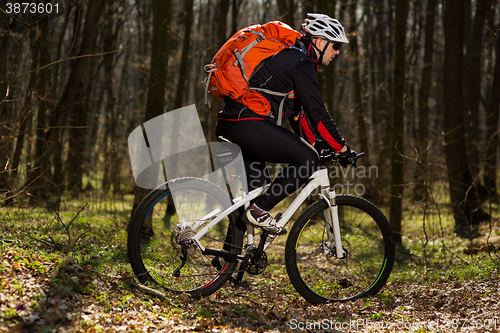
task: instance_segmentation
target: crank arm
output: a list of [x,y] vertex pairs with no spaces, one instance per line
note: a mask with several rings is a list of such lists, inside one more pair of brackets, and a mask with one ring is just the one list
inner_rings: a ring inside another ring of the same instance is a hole
[[244,259],[244,256],[239,255],[232,253],[224,251],[211,249],[209,248],[204,248],[206,249],[202,251],[202,254],[207,255],[211,255],[221,257],[227,262],[236,262],[236,261]]

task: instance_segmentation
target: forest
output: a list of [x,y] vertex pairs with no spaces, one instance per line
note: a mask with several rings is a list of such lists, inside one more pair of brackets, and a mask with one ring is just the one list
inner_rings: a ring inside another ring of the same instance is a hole
[[[94,316],[95,311],[77,312],[76,305],[98,292],[108,295],[98,304],[101,314],[106,304],[141,312],[132,302],[142,302],[140,308],[158,314],[158,300],[150,296],[145,302],[126,281],[131,272],[126,263],[126,223],[148,192],[135,185],[128,150],[128,136],[137,126],[164,113],[195,104],[207,141],[216,141],[214,130],[223,101],[210,95],[210,107],[205,103],[204,68],[227,39],[243,27],[279,20],[299,31],[307,13],[324,13],[342,22],[349,41],[330,65],[318,71],[323,100],[343,137],[353,149],[367,153],[361,164],[367,171],[358,181],[363,187],[362,196],[379,206],[390,221],[398,247],[397,263],[411,266],[414,273],[395,267],[394,280],[372,304],[356,303],[340,308],[310,308],[312,318],[330,315],[345,318],[387,318],[401,307],[405,298],[417,302],[408,308],[419,313],[417,294],[397,294],[413,283],[435,304],[450,310],[460,321],[474,316],[461,310],[476,307],[465,301],[443,300],[437,289],[466,288],[470,302],[487,297],[492,310],[499,307],[490,278],[498,279],[500,239],[499,164],[500,62],[500,6],[498,0],[53,0],[29,2],[0,0],[0,221],[0,246],[4,267],[0,269],[0,330],[33,329],[72,327],[87,331],[100,325],[105,328],[132,324],[108,308],[112,324],[106,326]],[[171,300],[163,327],[186,325],[187,329],[269,330],[291,328],[282,324],[308,307],[296,298],[256,311],[256,300],[236,304],[242,312],[249,311],[256,317],[243,324],[234,319],[236,312],[223,313],[216,298],[192,305],[183,297]],[[7,281],[26,279],[28,275],[45,279],[34,287],[24,286],[24,296],[4,296],[23,284],[9,287]],[[294,293],[281,285],[264,293],[265,282],[253,281],[268,303],[278,291]],[[54,293],[72,309],[60,314],[51,299]],[[484,281],[485,289],[468,293],[476,281]],[[42,320],[39,312],[51,308],[52,319]],[[276,280],[284,274],[270,270],[268,278]],[[420,307],[426,318],[434,318],[426,306]],[[454,273],[433,274],[445,266]],[[122,300],[111,299],[110,290],[122,296]],[[477,318],[493,319],[494,311]],[[76,284],[67,279],[71,276],[81,280]],[[65,290],[53,280],[64,281]],[[34,305],[25,299],[37,297]],[[104,255],[95,249],[102,245]],[[64,296],[74,292],[82,296]]]

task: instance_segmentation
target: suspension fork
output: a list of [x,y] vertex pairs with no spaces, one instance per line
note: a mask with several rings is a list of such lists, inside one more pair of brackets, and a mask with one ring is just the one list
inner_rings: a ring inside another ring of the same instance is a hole
[[335,245],[335,250],[337,258],[342,259],[348,255],[344,249],[343,250],[341,238],[340,225],[338,213],[338,207],[336,203],[335,198],[336,194],[334,189],[328,189],[323,190],[328,192],[326,197],[324,198],[328,205],[328,208],[324,215],[327,224],[327,228],[328,241],[331,242],[333,241]]

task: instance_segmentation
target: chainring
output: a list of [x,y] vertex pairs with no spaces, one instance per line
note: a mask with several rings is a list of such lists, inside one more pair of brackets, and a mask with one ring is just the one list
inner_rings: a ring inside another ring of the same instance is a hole
[[262,273],[267,267],[268,261],[267,256],[265,252],[262,252],[261,256],[257,258],[256,257],[257,248],[251,248],[246,251],[244,262],[245,262],[245,271],[252,275],[258,275]]

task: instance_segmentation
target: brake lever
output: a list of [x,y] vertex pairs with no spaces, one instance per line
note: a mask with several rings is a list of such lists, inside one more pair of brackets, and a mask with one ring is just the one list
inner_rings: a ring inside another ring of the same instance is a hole
[[357,165],[356,164],[358,159],[366,155],[364,152],[362,152],[356,155],[356,156],[351,158],[350,161],[351,159],[351,164],[353,167],[357,167]]

